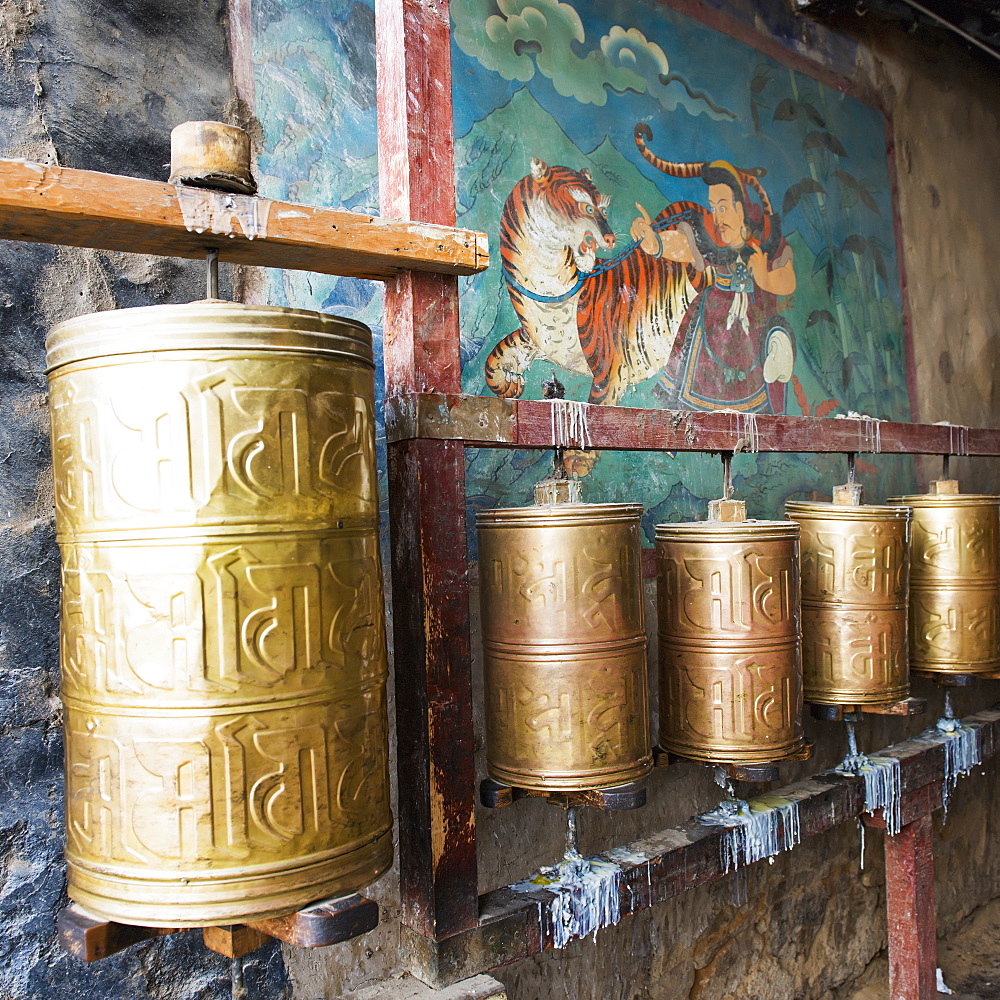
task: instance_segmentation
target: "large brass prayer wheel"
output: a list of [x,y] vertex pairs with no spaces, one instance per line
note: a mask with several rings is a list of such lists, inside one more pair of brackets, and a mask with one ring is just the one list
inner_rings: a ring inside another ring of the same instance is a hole
[[786,503],[786,515],[800,525],[804,697],[807,702],[835,705],[853,705],[897,702],[910,694],[907,641],[908,545],[911,513],[908,507],[878,505],[792,502]]
[[660,746],[689,759],[717,764],[767,764],[800,754],[804,746],[801,717],[803,699],[800,649],[798,540],[800,527],[791,521],[713,520],[657,525]]
[[566,503],[480,512],[477,517],[484,658],[488,771],[493,778],[517,787],[558,791],[576,791],[613,786],[635,780],[651,770],[646,647],[640,555],[640,505]]
[[61,647],[62,695],[65,707],[68,895],[89,911],[115,921],[155,926],[207,926],[288,913],[319,899],[355,892],[387,870],[392,859],[387,760],[386,675],[373,420],[373,366],[370,332],[359,324],[311,312],[210,301],[99,313],[63,323],[51,332],[48,348],[57,530],[63,563]]
[[914,508],[910,560],[910,668],[926,672],[972,674],[1000,670],[1000,552],[997,547],[1000,530],[1000,496],[959,494],[956,481],[947,480],[932,484],[932,493],[888,499],[890,504],[903,504]]

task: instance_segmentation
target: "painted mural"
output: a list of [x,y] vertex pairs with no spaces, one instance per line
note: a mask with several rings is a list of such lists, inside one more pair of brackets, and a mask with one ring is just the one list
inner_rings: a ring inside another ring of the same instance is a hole
[[[464,280],[461,303],[463,382],[467,392],[542,399],[542,382],[555,375],[572,399],[629,406],[829,416],[858,412],[887,419],[909,419],[906,352],[884,120],[876,110],[657,0],[467,0],[452,5],[458,224],[489,233],[495,261],[489,272]],[[720,492],[717,458],[606,453],[576,461],[590,500],[641,500],[650,510],[647,536],[654,522],[704,516],[704,501]],[[776,516],[787,497],[820,494],[845,475],[837,456],[737,456],[737,484],[755,516]],[[550,458],[535,452],[478,452],[469,455],[470,502],[477,507],[525,503]],[[862,462],[872,500],[911,485],[911,462],[882,456]]]

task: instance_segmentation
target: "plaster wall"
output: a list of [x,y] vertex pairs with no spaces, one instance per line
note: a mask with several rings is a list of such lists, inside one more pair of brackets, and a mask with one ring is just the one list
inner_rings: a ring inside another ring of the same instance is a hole
[[[384,913],[380,929],[354,942],[315,952],[272,946],[248,959],[243,970],[202,947],[197,932],[160,939],[88,968],[60,953],[52,921],[65,900],[61,858],[61,755],[57,651],[58,556],[54,546],[43,352],[44,331],[61,319],[91,311],[198,298],[202,270],[187,262],[0,242],[0,889],[0,1000],[79,996],[116,1000],[189,1000],[243,995],[258,1000],[330,998],[400,973],[395,872],[372,887]],[[957,44],[882,29],[868,19],[851,20],[834,33],[794,18],[780,1],[718,0],[715,5],[880,93],[894,125],[899,163],[899,212],[912,318],[916,411],[920,419],[996,425],[995,325],[1000,303],[991,250],[1000,209],[992,178],[1000,149],[996,75],[991,62]],[[687,894],[584,941],[496,972],[516,1000],[563,996],[590,1000],[833,997],[862,974],[886,943],[880,833],[869,833],[863,874],[859,869],[860,835],[851,824],[734,878]],[[170,126],[187,119],[246,114],[233,104],[224,0],[23,0],[0,0],[0,154],[162,179]],[[253,0],[258,152],[266,193],[375,209],[371,7],[363,3]],[[937,839],[939,929],[945,933],[1000,892],[997,769],[992,763],[961,783]],[[564,817],[531,799],[505,811],[478,814],[481,889],[503,885],[558,857],[563,848]],[[649,806],[637,814],[583,816],[580,847],[588,853],[685,820],[718,801],[719,791],[703,769],[677,767],[653,775]],[[272,301],[350,312],[377,326],[378,287],[277,271],[256,282]],[[782,771],[784,782],[834,764],[844,751],[841,727],[808,723],[818,757]],[[927,724],[920,719],[873,722],[861,737],[869,750],[901,739]],[[1000,490],[997,463],[978,459],[957,462],[966,489]],[[985,684],[959,696],[955,709],[964,714],[999,700],[1000,685]],[[941,713],[941,696],[927,684],[914,691],[931,699],[931,717]],[[920,475],[937,476],[937,464],[927,462]],[[481,743],[477,747],[479,774],[486,773]]]

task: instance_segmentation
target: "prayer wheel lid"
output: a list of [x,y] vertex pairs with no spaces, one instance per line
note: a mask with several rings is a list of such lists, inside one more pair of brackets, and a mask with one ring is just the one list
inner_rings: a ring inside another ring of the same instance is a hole
[[829,502],[797,501],[787,501],[785,505],[786,516],[791,518],[812,516],[845,521],[869,521],[891,519],[908,520],[913,516],[909,506],[899,505],[862,504],[855,506]]
[[657,540],[703,539],[710,538],[720,540],[731,538],[745,539],[749,537],[766,538],[798,538],[800,529],[799,525],[792,521],[777,521],[748,519],[743,521],[719,521],[669,522],[656,525],[655,534]]
[[583,525],[635,520],[641,517],[644,507],[640,504],[613,504],[559,503],[478,511],[476,517],[477,527],[539,525]]
[[940,507],[944,508],[960,506],[977,506],[1000,505],[1000,496],[985,494],[939,494],[929,493],[886,498],[889,505],[906,505],[912,507]]
[[110,356],[188,350],[297,351],[337,356],[374,367],[371,330],[359,322],[315,311],[260,305],[247,305],[223,300],[209,299],[183,304],[156,305],[88,314],[62,322],[51,330],[46,341],[48,373],[69,363]]

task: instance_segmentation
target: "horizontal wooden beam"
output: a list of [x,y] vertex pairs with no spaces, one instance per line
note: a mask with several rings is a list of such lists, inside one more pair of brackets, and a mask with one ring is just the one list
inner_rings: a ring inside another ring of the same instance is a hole
[[[552,925],[547,912],[553,895],[541,887],[535,892],[522,892],[507,886],[481,896],[479,926],[437,943],[403,926],[403,945],[412,974],[429,985],[443,986],[553,948]],[[612,854],[621,869],[619,901],[621,917],[644,910],[682,893],[726,876],[721,849],[724,830],[691,822],[655,834]],[[798,802],[800,838],[804,839],[821,834],[842,823],[865,813],[864,778],[828,771],[769,794]],[[899,759],[903,824],[940,801],[940,790],[945,764],[944,741],[918,736],[872,755]],[[963,719],[964,724],[977,730],[982,760],[995,754],[1000,740],[1000,705]],[[936,801],[927,799],[937,789]]]
[[470,446],[548,448],[558,445],[599,449],[695,452],[746,451],[769,452],[1000,455],[1000,429],[884,421],[864,417],[822,418],[762,414],[749,416],[731,411],[699,412],[562,402],[562,417],[557,409],[560,401],[511,399],[488,396],[425,392],[386,399],[386,424],[388,441],[425,438],[462,441]]
[[443,226],[398,221],[333,209],[177,186],[161,182],[15,160],[0,160],[0,239],[47,243],[193,259],[204,258],[206,248],[218,248],[221,260],[242,264],[300,270],[382,280],[409,269],[465,276],[485,269],[490,262],[485,234]]

